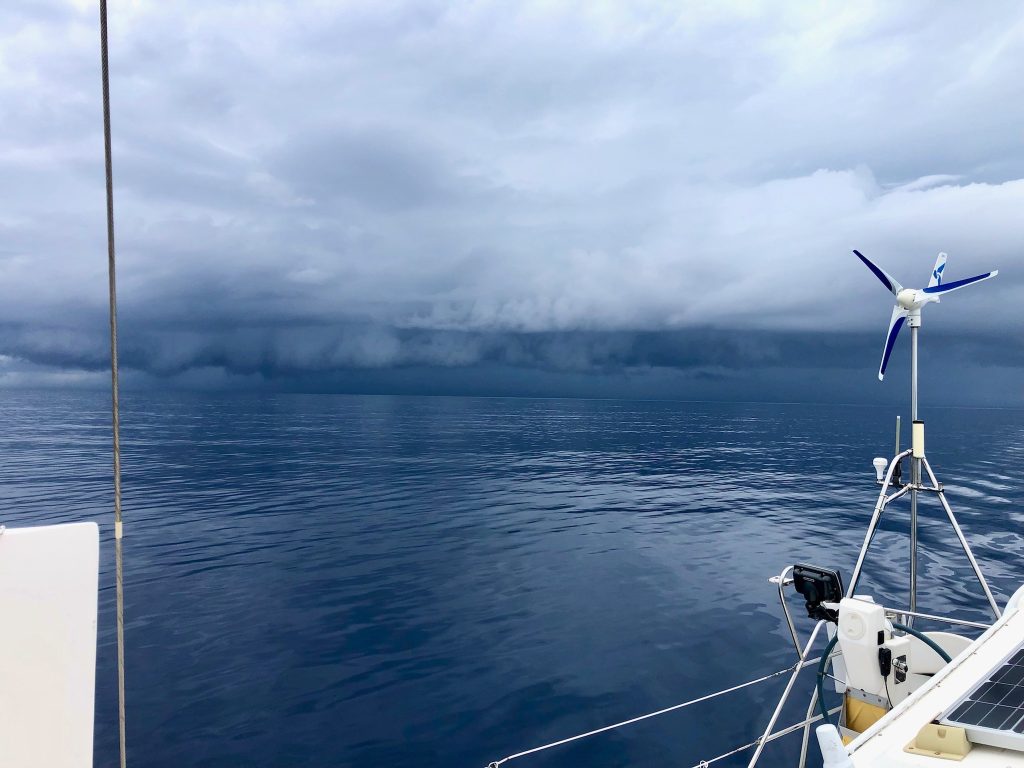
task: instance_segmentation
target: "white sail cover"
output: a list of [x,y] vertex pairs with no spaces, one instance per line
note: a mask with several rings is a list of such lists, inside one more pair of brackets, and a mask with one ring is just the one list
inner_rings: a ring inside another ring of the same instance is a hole
[[24,768],[88,768],[93,763],[93,741],[99,551],[98,527],[94,522],[4,530],[0,535],[0,765]]

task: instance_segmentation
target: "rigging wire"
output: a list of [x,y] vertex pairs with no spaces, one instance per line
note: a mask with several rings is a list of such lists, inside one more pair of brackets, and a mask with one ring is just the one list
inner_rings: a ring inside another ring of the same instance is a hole
[[[822,714],[816,714],[771,734],[765,739],[765,744],[781,738],[809,725],[822,720]],[[735,748],[710,759],[702,760],[691,768],[707,768],[707,766],[756,746],[761,742],[759,738],[747,744]],[[843,710],[841,705],[829,710],[829,714],[835,714]]]
[[[794,665],[767,675],[709,694],[623,721],[513,754],[496,761],[489,762],[486,768],[497,768],[507,762],[535,753],[605,732],[677,710],[781,676],[798,668],[803,668],[819,662],[815,659],[796,662]],[[737,751],[756,745],[759,740],[741,748]]]
[[126,767],[125,694],[122,542],[123,532],[121,498],[120,439],[116,274],[113,185],[109,83],[107,5],[106,0],[100,0],[100,22],[102,91],[104,134],[107,242],[108,248],[108,281],[111,365],[113,455],[115,564],[119,729],[120,767]]

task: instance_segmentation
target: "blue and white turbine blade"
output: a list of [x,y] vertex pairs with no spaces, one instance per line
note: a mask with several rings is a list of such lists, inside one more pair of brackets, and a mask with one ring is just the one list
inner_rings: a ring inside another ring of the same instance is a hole
[[998,275],[998,270],[989,272],[940,285],[932,286],[922,289],[925,294],[943,294],[966,286],[967,285],[992,278]]
[[884,380],[884,374],[894,346],[897,337],[907,318],[909,311],[897,305],[893,308],[878,375],[880,381]]
[[883,270],[868,259],[854,248],[853,252],[875,275],[890,292],[894,295],[898,294],[904,287],[890,275]]
[[928,286],[929,288],[941,285],[943,273],[946,265],[947,255],[945,252],[939,253],[929,280]]

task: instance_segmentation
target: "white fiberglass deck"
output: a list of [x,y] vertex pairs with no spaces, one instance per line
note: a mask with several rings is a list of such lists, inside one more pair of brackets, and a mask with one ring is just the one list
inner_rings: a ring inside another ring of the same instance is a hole
[[[950,760],[908,753],[903,748],[913,740],[922,727],[936,719],[986,676],[993,667],[1024,639],[1024,611],[1020,610],[1024,595],[1023,587],[1010,601],[1002,618],[931,680],[854,741],[849,747],[852,760],[856,768],[939,768],[953,764]],[[975,744],[960,764],[967,768],[1024,768],[1024,751]]]
[[90,768],[93,758],[94,687],[96,659],[99,538],[96,523],[76,523],[63,525],[0,530],[0,660],[0,766],[14,768]]

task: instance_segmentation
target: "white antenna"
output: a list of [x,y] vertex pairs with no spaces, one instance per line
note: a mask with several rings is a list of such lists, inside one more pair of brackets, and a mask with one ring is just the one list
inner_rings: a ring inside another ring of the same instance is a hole
[[910,530],[910,611],[916,611],[917,547],[917,505],[918,489],[921,484],[921,466],[924,455],[924,424],[918,418],[918,331],[921,324],[921,309],[929,303],[939,303],[941,295],[996,276],[997,270],[943,284],[943,275],[946,265],[946,254],[940,252],[930,276],[928,286],[922,289],[905,288],[890,275],[855,249],[855,254],[896,298],[889,325],[877,378],[882,380],[898,334],[909,317],[911,331],[911,363],[912,397],[911,404],[912,426],[912,456]]

